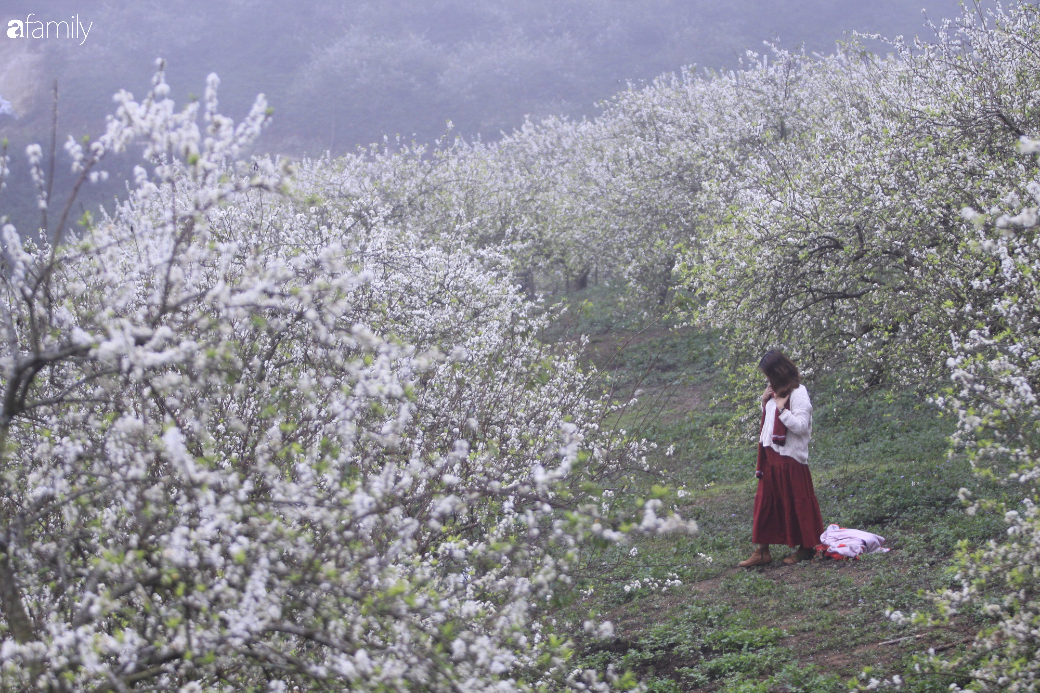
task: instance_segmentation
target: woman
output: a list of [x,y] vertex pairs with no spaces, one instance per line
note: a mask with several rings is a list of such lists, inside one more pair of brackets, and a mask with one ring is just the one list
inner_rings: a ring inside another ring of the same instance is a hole
[[769,544],[785,544],[797,550],[783,560],[786,565],[813,558],[815,547],[824,528],[808,465],[808,445],[812,430],[812,408],[807,390],[800,383],[801,377],[795,364],[780,351],[770,350],[761,360],[759,368],[769,381],[761,399],[763,413],[760,434],[756,475],[759,481],[754,507],[752,540],[757,545],[754,554],[738,565],[746,567],[769,564],[772,560],[769,550]]

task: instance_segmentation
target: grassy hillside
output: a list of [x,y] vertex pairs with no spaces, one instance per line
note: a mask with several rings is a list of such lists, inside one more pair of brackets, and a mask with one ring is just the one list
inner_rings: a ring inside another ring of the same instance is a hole
[[[927,608],[926,593],[945,584],[948,564],[959,541],[977,544],[1003,533],[1003,518],[991,515],[966,516],[957,500],[958,488],[980,486],[966,461],[947,457],[947,437],[953,427],[915,393],[872,390],[844,394],[810,378],[807,383],[814,403],[814,435],[809,458],[824,521],[882,534],[893,551],[855,561],[818,560],[793,566],[782,565],[786,547],[774,547],[772,566],[744,571],[735,565],[750,553],[751,513],[756,484],[753,474],[757,414],[733,425],[734,414],[755,413],[754,402],[733,402],[716,363],[723,355],[714,335],[691,328],[675,329],[663,320],[642,323],[628,318],[605,288],[595,288],[566,298],[571,307],[550,338],[564,340],[588,333],[587,358],[604,372],[604,382],[621,397],[641,389],[640,400],[616,424],[658,443],[651,474],[634,474],[615,493],[647,495],[655,483],[682,490],[673,499],[684,516],[696,518],[701,530],[696,536],[652,540],[585,556],[581,582],[556,617],[563,630],[578,633],[589,616],[614,622],[614,638],[604,641],[578,635],[574,666],[630,670],[656,691],[838,691],[867,666],[877,673],[900,674],[918,652],[961,647],[980,627],[971,614],[959,615],[948,628],[920,631],[892,624],[884,612]],[[929,689],[944,690],[951,681],[936,679]]]

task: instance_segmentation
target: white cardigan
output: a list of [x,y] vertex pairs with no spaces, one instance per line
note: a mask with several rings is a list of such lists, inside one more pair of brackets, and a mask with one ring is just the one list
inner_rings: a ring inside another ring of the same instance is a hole
[[801,384],[791,394],[786,407],[780,415],[780,419],[787,428],[786,442],[782,447],[772,443],[773,426],[776,408],[772,398],[764,404],[765,419],[761,428],[760,442],[763,446],[771,447],[782,455],[791,457],[803,464],[808,464],[808,446],[812,430],[812,408],[807,389]]

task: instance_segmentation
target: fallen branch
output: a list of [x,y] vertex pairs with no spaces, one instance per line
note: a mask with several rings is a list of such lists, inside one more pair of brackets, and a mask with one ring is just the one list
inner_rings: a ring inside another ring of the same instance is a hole
[[[968,643],[973,641],[973,637],[969,637],[962,640],[932,648],[930,649],[936,653],[951,649],[959,645]],[[920,634],[903,637],[878,643],[878,645],[891,645],[910,640],[917,640],[931,633],[920,633]]]
[[962,644],[966,644],[971,642],[975,639],[971,637],[952,643],[933,648],[931,649],[935,653],[942,652],[953,648],[957,646]]
[[879,645],[891,645],[908,640],[917,639],[929,634],[927,633],[922,633],[916,635],[908,636],[886,641],[879,643]]

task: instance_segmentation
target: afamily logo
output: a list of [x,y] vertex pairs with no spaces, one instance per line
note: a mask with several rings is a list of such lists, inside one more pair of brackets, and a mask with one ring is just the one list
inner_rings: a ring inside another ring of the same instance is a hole
[[74,15],[69,21],[54,21],[34,20],[35,13],[30,13],[24,21],[20,19],[13,19],[8,22],[7,37],[12,38],[50,39],[77,39],[82,46],[86,40],[93,25],[92,21],[85,25],[81,22],[79,14]]

